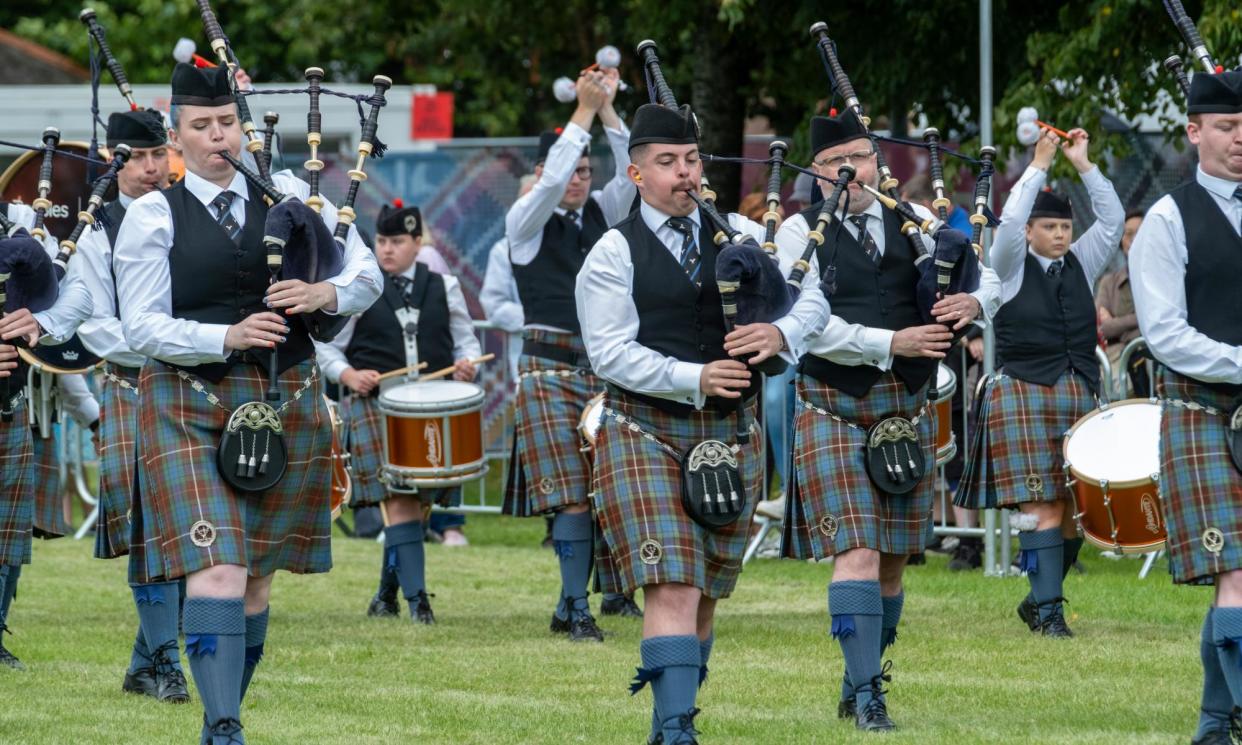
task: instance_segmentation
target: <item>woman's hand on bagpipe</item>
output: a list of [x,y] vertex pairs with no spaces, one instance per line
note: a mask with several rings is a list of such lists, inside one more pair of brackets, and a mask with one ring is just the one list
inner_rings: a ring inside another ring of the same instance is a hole
[[350,368],[341,373],[340,382],[358,395],[367,395],[379,385],[381,379],[378,370],[358,370]]
[[895,332],[891,344],[891,351],[894,356],[914,358],[925,357],[935,359],[944,359],[952,341],[952,332],[939,323],[906,328]]
[[706,364],[702,369],[700,376],[700,388],[705,395],[733,399],[741,398],[741,390],[750,386],[751,372],[744,363],[736,360],[727,359],[714,361]]
[[755,365],[780,353],[784,345],[783,335],[777,327],[769,323],[753,323],[746,325],[738,326],[725,337],[724,349],[732,358],[745,358],[749,364]]
[[239,323],[228,327],[225,337],[225,350],[241,351],[257,347],[268,349],[274,348],[276,344],[284,341],[289,331],[286,321],[277,314],[269,312],[259,312],[251,315]]
[[951,325],[952,330],[957,331],[969,324],[978,317],[981,311],[981,307],[977,298],[968,293],[963,292],[950,295],[939,300],[932,306],[931,312],[936,321],[942,324]]
[[270,285],[265,298],[268,307],[277,310],[283,310],[288,315],[311,313],[322,309],[331,312],[335,312],[337,305],[336,287],[326,281],[310,284],[300,280],[292,279],[277,282]]
[[16,347],[11,345],[0,344],[0,379],[6,378],[10,377],[18,365],[19,355]]
[[1068,131],[1069,141],[1061,143],[1061,148],[1066,157],[1079,173],[1085,173],[1094,167],[1089,158],[1089,135],[1083,128],[1075,128]]
[[470,382],[474,380],[477,373],[477,368],[469,358],[463,358],[455,361],[454,366],[453,379],[462,382]]
[[12,312],[6,313],[0,321],[0,340],[11,342],[15,340],[23,340],[31,347],[37,344],[40,334],[40,328],[32,313],[27,309],[23,308]]

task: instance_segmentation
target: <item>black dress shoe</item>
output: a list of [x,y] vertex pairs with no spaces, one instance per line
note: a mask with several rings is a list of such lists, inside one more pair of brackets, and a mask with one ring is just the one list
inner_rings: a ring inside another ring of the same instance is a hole
[[[25,665],[0,642],[0,665],[5,666],[17,671],[26,671]],[[4,627],[0,624],[0,633],[3,633]]]
[[1038,606],[1027,596],[1020,604],[1017,609],[1017,615],[1029,628],[1031,632],[1038,631],[1040,626],[1039,621]]
[[1191,745],[1233,745],[1236,741],[1232,739],[1228,730],[1215,730],[1204,734],[1202,737],[1191,740]]
[[124,692],[155,697],[157,697],[158,690],[155,667],[148,667],[125,673],[122,689]]
[[558,634],[566,634],[570,633],[571,627],[571,622],[569,617],[561,618],[554,613],[550,625],[550,632]]
[[653,736],[649,736],[649,739],[646,741],[647,745],[663,745],[663,735],[661,731]]
[[170,667],[167,671],[157,675],[157,690],[155,696],[159,701],[167,703],[186,703],[190,701],[186,680],[182,670]]
[[1040,632],[1044,637],[1055,638],[1072,638],[1074,634],[1067,625],[1065,620],[1063,611],[1060,605],[1062,599],[1058,599],[1053,610],[1039,625]]
[[593,616],[586,610],[571,611],[569,621],[570,625],[569,634],[570,641],[577,642],[604,642],[604,635],[597,625]]
[[417,623],[427,625],[435,625],[435,619],[429,601],[429,595],[424,591],[419,591],[415,599],[410,604],[411,617]]
[[616,616],[636,618],[643,618],[643,611],[637,605],[632,598],[622,595],[622,596],[610,598],[605,598],[601,605],[600,611],[602,616]]
[[839,700],[837,712],[838,719],[844,720],[856,718],[856,698],[852,697],[844,698]]
[[907,566],[915,566],[926,565],[927,562],[925,552],[920,551],[920,552],[910,555],[907,561]]
[[400,617],[400,610],[395,598],[384,598],[377,595],[373,597],[367,610],[367,617]]
[[952,571],[967,571],[982,568],[981,546],[972,541],[964,539],[955,550],[951,559],[948,564],[948,569]]
[[871,698],[861,709],[856,706],[855,724],[857,729],[870,732],[885,732],[895,730],[896,726],[888,714],[885,701],[883,697],[887,692],[883,687],[884,683],[892,681],[890,672],[892,665],[891,660],[884,664],[880,674],[873,677],[871,681],[860,686],[855,689],[855,698],[860,690],[870,691]]

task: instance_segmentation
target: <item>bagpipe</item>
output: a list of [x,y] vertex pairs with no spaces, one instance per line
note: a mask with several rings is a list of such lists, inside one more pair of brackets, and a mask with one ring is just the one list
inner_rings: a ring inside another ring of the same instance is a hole
[[[990,146],[982,147],[978,161],[943,147],[938,129],[929,127],[924,131],[922,143],[879,136],[870,130],[870,121],[840,60],[826,23],[818,21],[809,28],[829,79],[832,97],[841,96],[846,109],[853,111],[867,132],[877,159],[878,189],[866,184],[861,185],[888,209],[894,211],[903,221],[901,231],[914,250],[919,277],[916,287],[919,308],[926,323],[936,322],[930,310],[938,300],[949,295],[977,290],[981,279],[982,228],[998,224],[988,206],[996,150]],[[886,162],[879,140],[923,148],[928,152],[930,177],[934,194],[933,207],[938,212],[938,220],[925,220],[899,198],[897,181]],[[974,209],[970,219],[973,229],[970,237],[946,225],[952,205],[945,184],[943,154],[950,154],[980,167],[976,183]],[[835,266],[821,267],[825,295],[830,296],[835,288]],[[810,242],[823,241],[823,231],[828,225],[821,210],[820,220]],[[928,252],[920,234],[932,236],[934,249]],[[809,244],[802,261],[809,261],[816,247]]]
[[[1187,48],[1206,74],[1212,75],[1223,72],[1224,68],[1217,64],[1201,36],[1196,25],[1187,13],[1180,0],[1164,0],[1163,4]],[[1164,60],[1163,65],[1172,75],[1186,98],[1190,97],[1190,80],[1179,54],[1174,54]]]
[[[58,283],[51,259],[41,242],[33,238],[25,228],[16,225],[0,210],[0,285],[0,317],[24,309],[34,313],[46,310],[55,303],[59,290]],[[0,421],[7,423],[13,421],[13,384],[16,379],[21,386],[25,370],[20,362],[8,377],[0,379]],[[20,355],[27,351],[25,340],[15,339],[4,343],[17,347]]]

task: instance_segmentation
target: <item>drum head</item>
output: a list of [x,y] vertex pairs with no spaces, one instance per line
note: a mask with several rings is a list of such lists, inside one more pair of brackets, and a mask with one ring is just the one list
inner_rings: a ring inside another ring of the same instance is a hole
[[452,411],[471,408],[482,403],[485,394],[481,387],[472,383],[456,381],[437,381],[419,382],[415,381],[392,386],[380,393],[379,402],[380,408],[401,412],[411,413]]
[[[96,178],[105,171],[106,162],[94,167],[83,161],[66,157],[53,157],[52,184],[48,199],[53,203],[44,220],[49,232],[58,238],[67,237],[77,225],[79,212],[85,208],[92,189],[91,176]],[[18,201],[30,205],[38,196],[38,180],[43,157],[42,151],[25,151],[0,176],[0,199],[6,202]],[[57,146],[58,150],[86,156],[89,150],[87,142],[63,141]]]
[[1160,471],[1159,445],[1161,410],[1159,405],[1146,400],[1131,400],[1112,404],[1089,413],[1077,422],[1067,437],[1064,447],[1065,459],[1082,478],[1092,481],[1106,480],[1114,484],[1148,480]]
[[934,391],[932,393],[931,398],[935,401],[940,401],[950,397],[955,392],[957,384],[957,377],[953,370],[946,365],[942,363],[938,366]]

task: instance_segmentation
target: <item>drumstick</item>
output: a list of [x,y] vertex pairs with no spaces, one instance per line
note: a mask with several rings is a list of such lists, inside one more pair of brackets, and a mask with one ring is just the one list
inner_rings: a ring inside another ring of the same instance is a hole
[[406,374],[413,371],[421,370],[427,367],[427,362],[422,362],[415,366],[408,366],[400,368],[381,374],[378,379],[381,381]]
[[[452,374],[456,369],[455,365],[444,368],[420,377],[417,382],[434,380],[446,377]],[[496,354],[488,353],[476,358],[469,360],[472,365],[476,365],[493,360]]]
[[1039,126],[1049,131],[1066,140],[1071,139],[1068,133],[1037,119],[1035,123]]

